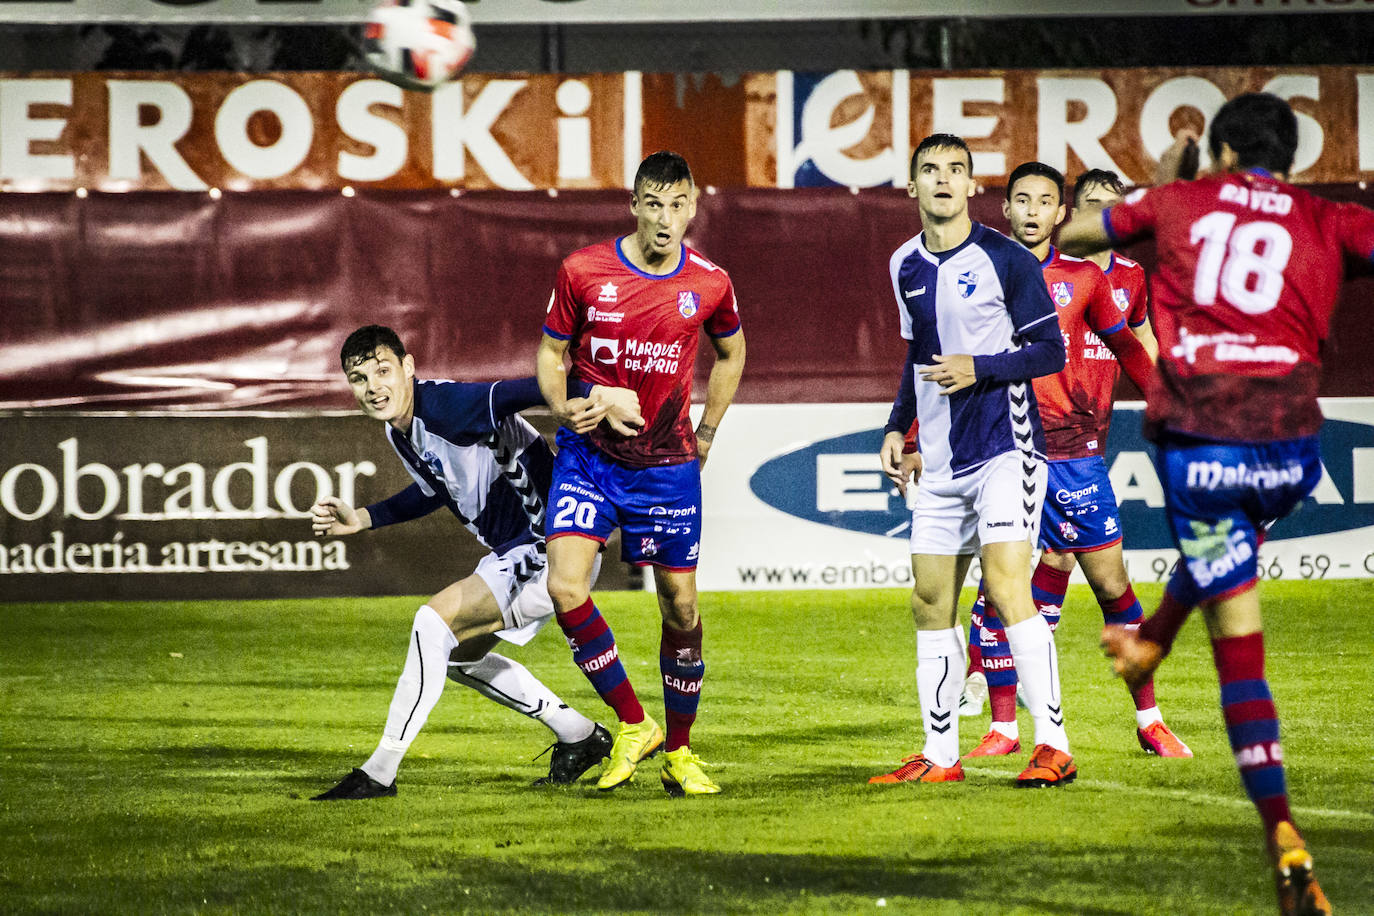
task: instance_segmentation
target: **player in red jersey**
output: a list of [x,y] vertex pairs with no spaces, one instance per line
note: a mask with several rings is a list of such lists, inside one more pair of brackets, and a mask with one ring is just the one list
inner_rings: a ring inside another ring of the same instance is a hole
[[[597,785],[607,791],[629,782],[639,762],[667,743],[661,783],[674,796],[718,793],[689,744],[704,672],[695,573],[699,550],[701,511],[700,462],[705,462],[716,430],[736,391],[746,350],[733,288],[726,272],[682,242],[698,196],[687,162],[674,153],[658,152],[642,161],[635,179],[630,208],[637,220],[636,232],[574,252],[560,266],[537,358],[537,377],[556,417],[566,410],[565,355],[571,354],[573,377],[594,385],[607,378],[637,393],[645,426],[629,438],[603,426],[588,434],[561,434],[551,490],[548,536],[549,590],[576,662],[622,723]],[[622,556],[629,562],[653,567],[662,620],[660,657],[667,735],[642,708],[619,660],[614,637],[589,595],[591,574],[598,550],[616,527],[622,530]],[[698,338],[704,329],[716,350],[701,421],[694,430],[688,415]]]
[[[1065,369],[1033,381],[1047,443],[1049,482],[1040,528],[1041,557],[1032,577],[1032,593],[1041,614],[1056,628],[1074,563],[1079,562],[1108,623],[1137,627],[1143,615],[1124,565],[1119,514],[1102,452],[1111,412],[1113,391],[1121,365],[1138,385],[1146,385],[1152,368],[1147,352],[1128,328],[1127,319],[1106,276],[1095,263],[1059,254],[1051,243],[1052,233],[1065,216],[1063,175],[1041,162],[1026,162],[1012,171],[1003,208],[1013,236],[1041,261],[1044,280],[1056,307],[1067,353]],[[969,756],[997,756],[1019,751],[1015,704],[1016,674],[999,615],[981,594],[972,616],[982,624],[969,640],[979,642],[992,708],[992,727]],[[1191,757],[1191,751],[1166,727],[1155,701],[1152,682],[1132,688],[1139,745],[1148,752],[1170,757]]]
[[[1148,319],[1148,290],[1146,272],[1139,263],[1124,257],[1109,248],[1089,255],[1085,258],[1098,265],[1106,275],[1112,287],[1114,298],[1127,323],[1148,354],[1153,363],[1157,358],[1158,343]],[[1115,171],[1104,169],[1089,169],[1079,174],[1074,183],[1074,212],[1103,210],[1121,201],[1125,194],[1125,185]]]
[[[1220,682],[1223,714],[1243,784],[1260,814],[1274,866],[1281,913],[1329,914],[1330,905],[1312,876],[1312,858],[1291,820],[1277,714],[1266,676],[1256,568],[1261,532],[1298,505],[1320,479],[1318,386],[1321,348],[1339,293],[1344,255],[1374,259],[1374,212],[1360,206],[1324,201],[1285,181],[1298,144],[1297,120],[1288,104],[1271,94],[1245,94],[1226,103],[1212,119],[1208,140],[1215,172],[1194,181],[1177,181],[1134,194],[1101,214],[1077,216],[1060,237],[1064,248],[1080,252],[1153,236],[1159,260],[1152,284],[1152,307],[1161,358],[1147,395],[1146,434],[1153,440],[1170,523],[1182,556],[1158,611],[1134,634],[1107,628],[1102,642],[1128,683],[1153,671],[1167,652],[1177,629],[1196,604],[1202,606]],[[1180,137],[1161,165],[1165,177],[1175,173],[1189,137]]]

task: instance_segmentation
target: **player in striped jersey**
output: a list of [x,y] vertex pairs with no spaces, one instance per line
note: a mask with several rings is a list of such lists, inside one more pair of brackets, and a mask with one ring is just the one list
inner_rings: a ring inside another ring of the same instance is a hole
[[[388,440],[415,482],[390,498],[357,510],[335,497],[325,497],[311,509],[316,536],[343,536],[417,518],[444,507],[490,551],[470,575],[433,596],[415,615],[406,661],[391,702],[382,738],[372,756],[316,801],[395,796],[395,774],[406,752],[442,693],[446,677],[547,726],[555,735],[549,775],[538,783],[570,784],[609,751],[612,741],[604,728],[566,705],[518,662],[490,650],[502,639],[519,646],[529,641],[554,612],[546,586],[544,514],[553,461],[550,446],[517,411],[545,403],[534,378],[488,384],[416,380],[414,360],[393,330],[376,325],[359,328],[345,341],[339,358],[362,413],[383,423]],[[575,430],[590,430],[605,421],[633,435],[621,420],[637,421],[637,399],[631,391],[572,384],[579,397],[569,397],[560,420]]]
[[[904,494],[913,475],[920,479],[910,538],[914,583],[911,607],[917,630],[917,682],[925,739],[924,747],[892,772],[873,777],[873,783],[962,781],[958,748],[958,707],[962,683],[964,641],[957,622],[957,599],[975,549],[980,549],[989,590],[1008,620],[1006,630],[1035,723],[1036,747],[1017,786],[1064,785],[1077,776],[1065,729],[1053,634],[1030,598],[1030,559],[1045,492],[1044,438],[1030,380],[1062,369],[1066,357],[1056,315],[1034,257],[1022,246],[969,218],[968,201],[974,192],[969,149],[961,138],[939,133],[920,142],[912,158],[908,194],[917,199],[923,231],[896,250],[890,260],[890,276],[908,354],[879,458],[884,472]],[[905,437],[918,419],[918,453],[906,452]]]

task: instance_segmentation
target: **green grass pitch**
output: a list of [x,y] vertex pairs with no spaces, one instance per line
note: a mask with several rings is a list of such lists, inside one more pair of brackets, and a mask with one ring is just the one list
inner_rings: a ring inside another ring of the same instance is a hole
[[[306,802],[365,759],[378,736],[405,649],[415,598],[315,601],[4,605],[0,614],[0,913],[625,913],[1250,914],[1276,911],[1257,818],[1243,794],[1225,739],[1203,625],[1192,619],[1157,682],[1165,718],[1198,755],[1191,762],[1147,757],[1136,746],[1130,702],[1095,646],[1101,616],[1085,588],[1074,588],[1058,638],[1068,717],[1081,777],[1065,789],[1025,791],[1010,786],[1026,755],[975,763],[963,785],[869,787],[865,781],[918,747],[913,632],[904,591],[704,594],[707,679],[694,743],[725,790],[718,798],[670,800],[649,764],[634,785],[604,796],[585,783],[567,791],[528,788],[545,769],[546,730],[451,683],[401,770],[398,799],[328,804]],[[1281,714],[1295,814],[1316,854],[1317,873],[1339,913],[1374,912],[1374,682],[1370,673],[1372,582],[1264,584],[1270,677]],[[659,711],[656,609],[644,593],[603,593],[599,597],[646,707]],[[583,712],[607,720],[556,631],[510,652]],[[967,750],[987,728],[987,715],[962,722],[961,745]],[[1141,586],[1147,608],[1159,586]]]

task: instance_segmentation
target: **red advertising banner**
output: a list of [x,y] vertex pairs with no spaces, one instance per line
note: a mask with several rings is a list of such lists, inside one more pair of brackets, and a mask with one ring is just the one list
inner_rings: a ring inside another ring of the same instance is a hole
[[675,148],[696,164],[700,183],[718,187],[903,186],[910,149],[927,133],[950,132],[970,140],[978,178],[993,187],[1021,160],[1040,159],[1072,174],[1085,167],[1114,168],[1136,183],[1149,181],[1157,157],[1181,125],[1202,128],[1225,99],[1243,91],[1266,90],[1288,98],[1300,115],[1300,140],[1294,177],[1301,182],[1358,182],[1374,176],[1374,67],[1172,68],[1087,70],[762,72],[739,75],[659,74],[471,74],[430,94],[410,92],[360,73],[0,73],[0,190],[210,190],[372,188],[562,189],[627,187],[643,152]]
[[[415,353],[421,376],[477,380],[529,376],[557,266],[566,253],[632,229],[625,191],[538,193],[358,192],[353,198],[330,192],[271,191],[210,196],[145,192],[122,194],[0,194],[0,409],[261,409],[354,407],[338,366],[337,350],[350,331],[369,322],[392,325]],[[749,359],[737,400],[759,402],[883,401],[892,398],[904,350],[887,272],[888,256],[919,227],[915,206],[902,191],[888,188],[853,193],[844,189],[726,190],[704,195],[687,241],[731,272],[749,342]],[[1374,281],[1367,273],[1347,283],[1328,344],[1323,395],[1350,396],[1374,393],[1374,325],[1366,319]],[[987,191],[972,200],[974,217],[1003,229],[999,194]],[[1325,186],[1320,193],[1374,204],[1374,193],[1351,186]],[[0,457],[8,453],[14,438],[0,430]],[[1149,263],[1148,250],[1128,251]]]

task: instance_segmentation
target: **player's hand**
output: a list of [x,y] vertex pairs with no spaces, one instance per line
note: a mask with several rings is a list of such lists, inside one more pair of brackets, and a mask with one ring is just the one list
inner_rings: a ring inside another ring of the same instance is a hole
[[617,433],[626,437],[637,436],[645,422],[640,411],[640,405],[637,393],[631,389],[598,385],[591,388],[591,400],[606,407],[604,421]]
[[607,406],[596,402],[590,398],[569,398],[564,402],[562,412],[554,412],[560,424],[579,434],[589,433],[598,426],[607,413]]
[[958,354],[947,355],[937,354],[933,356],[936,365],[920,367],[919,374],[922,379],[935,382],[940,385],[942,395],[948,395],[971,386],[977,381],[972,355]]
[[[1164,185],[1181,178],[1188,179],[1195,177],[1197,166],[1197,145],[1199,138],[1197,132],[1185,128],[1176,135],[1173,143],[1161,156],[1155,172],[1155,185]],[[1185,165],[1189,165],[1193,174],[1185,174]]]
[[912,481],[919,481],[923,468],[923,462],[919,453],[904,453],[905,439],[901,433],[889,432],[885,435],[879,456],[880,464],[884,474],[897,488],[904,499],[907,495],[908,483]]
[[361,518],[359,512],[339,498],[330,496],[322,498],[311,509],[313,531],[316,537],[352,535],[368,527]]
[[701,421],[695,430],[699,467],[704,468],[717,428]]

